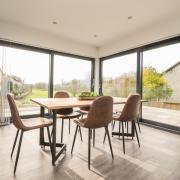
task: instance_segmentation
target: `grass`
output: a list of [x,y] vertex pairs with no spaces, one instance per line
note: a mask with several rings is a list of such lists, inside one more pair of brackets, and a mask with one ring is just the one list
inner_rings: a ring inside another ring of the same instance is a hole
[[21,107],[23,107],[31,105],[31,106],[35,106],[35,104],[31,101],[30,100],[30,99],[35,98],[47,98],[48,96],[48,91],[46,90],[36,89],[32,89],[32,93],[31,93],[23,98],[21,99],[16,101],[18,106]]

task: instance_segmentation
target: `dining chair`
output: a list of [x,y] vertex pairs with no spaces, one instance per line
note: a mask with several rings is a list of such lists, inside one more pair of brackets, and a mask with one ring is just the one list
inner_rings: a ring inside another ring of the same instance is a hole
[[[70,123],[71,119],[78,118],[81,116],[81,113],[76,111],[73,111],[73,108],[62,108],[64,109],[60,109],[55,112],[59,115],[57,116],[62,119],[61,134],[61,143],[63,143],[63,136],[64,124],[64,120],[67,119],[69,120],[69,135],[70,133]],[[68,93],[69,92],[63,91],[59,91],[55,93],[54,98],[68,98],[70,97]],[[79,126],[79,131],[81,139],[82,142],[82,136],[81,129]]]
[[89,111],[86,118],[73,120],[76,124],[76,128],[75,132],[72,146],[71,151],[71,155],[73,152],[73,150],[76,138],[78,127],[87,128],[88,130],[88,169],[90,169],[90,165],[91,147],[91,135],[92,131],[90,130],[94,129],[104,127],[108,137],[110,149],[111,151],[112,159],[114,159],[114,157],[111,142],[108,129],[108,124],[111,122],[112,118],[113,100],[113,98],[109,96],[105,96],[95,99],[90,107]]
[[50,147],[51,153],[52,151],[51,141],[49,127],[50,126],[53,124],[52,120],[43,117],[24,119],[24,120],[20,118],[19,112],[17,108],[16,104],[14,100],[13,94],[9,93],[8,92],[7,97],[11,113],[12,122],[17,129],[16,135],[14,141],[11,153],[11,158],[12,158],[16,144],[18,137],[20,131],[19,145],[18,146],[16,157],[14,170],[14,174],[15,174],[18,162],[20,152],[21,148],[22,141],[24,132],[36,129],[45,128],[46,126],[47,130]]
[[[139,115],[140,111],[140,104],[141,96],[137,93],[133,93],[135,94],[130,94],[127,99],[127,101],[124,106],[121,112],[121,113],[113,115],[113,120],[115,121],[119,121],[119,138],[122,133],[123,144],[123,151],[125,155],[125,141],[124,136],[126,135],[124,131],[124,126],[126,123],[127,129],[127,134],[128,132],[128,122],[132,122],[132,129],[136,131],[135,132],[139,147],[140,147],[140,144],[137,130],[136,125],[136,121]],[[120,128],[122,124],[122,132],[121,134],[120,132]],[[105,132],[104,141],[105,141],[106,134]]]

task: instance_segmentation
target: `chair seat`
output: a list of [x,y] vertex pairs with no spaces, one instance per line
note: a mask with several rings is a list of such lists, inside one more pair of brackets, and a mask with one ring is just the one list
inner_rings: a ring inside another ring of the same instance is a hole
[[41,128],[49,126],[53,124],[53,121],[49,119],[41,117],[39,117],[37,118],[23,119],[22,118],[23,122],[23,123],[27,130],[29,130]]
[[84,119],[78,119],[74,120],[75,123],[81,127],[85,127],[84,126],[86,119],[87,118],[82,118]]
[[79,112],[73,111],[75,112],[73,112],[69,114],[63,115],[65,114],[57,114],[59,118],[67,119],[71,119],[80,117],[81,115],[81,113]]

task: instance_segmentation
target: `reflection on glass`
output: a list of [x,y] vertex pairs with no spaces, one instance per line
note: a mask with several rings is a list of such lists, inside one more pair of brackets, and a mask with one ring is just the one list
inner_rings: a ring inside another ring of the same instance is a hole
[[103,61],[103,94],[105,95],[109,95],[119,97],[126,97],[130,94],[128,93],[136,92],[136,79],[137,59],[137,54],[135,53],[131,54],[130,54]]
[[143,54],[143,98],[148,100],[148,103],[143,103],[143,118],[154,121],[160,122],[177,126],[180,126],[179,120],[180,112],[177,110],[180,110],[180,85],[179,81],[180,73],[180,43],[171,45],[146,51]]
[[67,57],[56,55],[55,54],[54,61],[54,91],[64,90],[69,92],[71,96],[76,96],[81,92],[86,91],[90,91],[91,89],[91,61],[84,60],[80,59]]

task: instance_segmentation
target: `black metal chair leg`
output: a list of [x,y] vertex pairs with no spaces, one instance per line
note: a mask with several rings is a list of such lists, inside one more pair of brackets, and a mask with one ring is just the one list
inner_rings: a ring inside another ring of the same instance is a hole
[[89,127],[88,138],[88,169],[90,169],[90,163],[91,149],[91,130]]
[[106,138],[106,129],[105,131],[103,143],[104,145]]
[[92,129],[90,129],[90,136],[92,140]]
[[72,146],[71,150],[71,154],[72,154],[75,142],[78,128],[79,126],[77,124],[75,132]]
[[83,141],[82,136],[81,127],[79,126],[78,130],[79,128],[79,130],[81,141]]
[[[127,135],[129,131],[129,123],[127,121]],[[128,140],[128,135],[127,138]]]
[[40,142],[41,148],[45,148],[44,143],[44,128],[40,128],[40,133],[41,131],[40,136]]
[[16,144],[19,133],[19,128],[16,133],[16,134],[13,145],[11,153],[11,159],[13,155],[13,154]]
[[120,138],[120,131],[121,125],[121,121],[119,121],[119,140]]
[[63,143],[63,135],[64,123],[64,119],[62,119],[62,123],[61,132],[61,143]]
[[49,142],[50,146],[51,153],[52,155],[52,147],[51,138],[50,134],[49,127],[47,127],[47,130]]
[[113,152],[112,148],[111,141],[109,133],[108,126],[106,126],[105,129],[108,139],[111,152],[112,158],[113,160],[114,158]]
[[20,152],[21,146],[23,135],[24,132],[21,130],[21,132],[19,142],[17,153],[15,162],[14,173],[15,174],[18,162]]
[[69,120],[69,135],[70,133],[70,118]]
[[93,129],[93,148],[95,145],[95,129]]
[[114,130],[116,120],[115,122],[115,120],[111,122],[113,122],[113,125],[112,130]]
[[53,128],[52,126],[51,135],[51,139],[53,135]]
[[124,132],[124,122],[122,122],[122,133],[123,145],[123,151],[125,155],[125,145]]
[[137,119],[138,129],[139,127],[139,131],[141,134],[141,130],[139,120],[139,116]]
[[137,139],[139,147],[140,147],[140,144],[138,135],[136,125],[135,120],[134,123],[134,127]]

